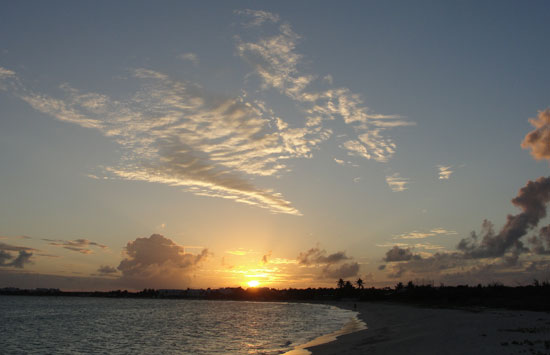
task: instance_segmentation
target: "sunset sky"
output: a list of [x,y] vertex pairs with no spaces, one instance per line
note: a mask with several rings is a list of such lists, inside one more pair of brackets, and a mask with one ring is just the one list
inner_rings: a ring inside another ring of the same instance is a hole
[[237,1],[202,2],[70,1],[30,2],[4,2],[0,16],[0,287],[51,287],[79,290],[247,286],[249,281],[276,288],[336,286],[336,279],[363,279],[368,287],[419,279],[449,284],[499,281],[508,284],[530,284],[534,278],[550,279],[550,219],[545,214],[550,198],[550,51],[547,1],[463,1],[259,2]]

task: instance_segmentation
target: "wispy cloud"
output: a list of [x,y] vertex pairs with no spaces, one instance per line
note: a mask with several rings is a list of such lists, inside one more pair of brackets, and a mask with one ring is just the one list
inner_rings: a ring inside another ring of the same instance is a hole
[[225,252],[229,254],[239,256],[243,256],[248,254],[252,252],[251,250],[243,249],[244,248],[240,248],[238,249],[226,250]]
[[400,192],[404,191],[408,189],[406,185],[408,184],[409,180],[409,179],[401,177],[398,173],[395,173],[389,176],[386,176],[386,182],[393,192]]
[[63,121],[98,130],[122,145],[123,157],[118,166],[106,167],[105,172],[124,179],[154,182],[184,187],[186,191],[199,195],[224,198],[268,209],[273,212],[301,215],[280,193],[254,186],[246,176],[271,176],[287,170],[286,162],[290,158],[309,157],[311,148],[323,139],[314,137],[304,130],[270,125],[272,117],[265,117],[260,108],[240,97],[230,98],[207,93],[195,84],[171,80],[167,75],[152,70],[138,69],[132,75],[143,83],[130,100],[119,101],[98,93],[82,93],[66,84],[62,86],[62,98],[54,98],[25,90],[13,92],[39,111]]
[[438,172],[440,181],[441,180],[449,180],[451,175],[453,172],[453,170],[451,170],[452,166],[450,166],[438,165],[437,167],[439,172]]
[[[350,155],[354,155],[383,162],[388,160],[395,152],[395,143],[383,133],[387,128],[414,125],[414,122],[404,120],[401,115],[385,115],[372,112],[364,103],[359,95],[344,87],[334,88],[319,92],[307,90],[311,83],[319,78],[319,75],[304,74],[300,68],[303,64],[303,56],[296,50],[300,37],[287,22],[278,26],[278,30],[270,36],[258,36],[253,40],[247,41],[239,39],[237,45],[237,53],[254,67],[255,71],[262,80],[264,88],[273,88],[300,104],[308,115],[307,120],[314,119],[318,122],[341,119],[355,131],[356,137],[343,142],[342,147],[348,151]],[[331,86],[334,79],[330,74],[324,76],[322,80]],[[238,12],[242,15],[251,15],[246,12]]]
[[184,60],[191,62],[191,63],[196,66],[200,63],[198,55],[195,53],[193,53],[189,52],[191,53],[182,53],[179,57]]
[[245,9],[243,10],[236,10],[234,11],[236,14],[248,16],[249,20],[248,22],[244,22],[243,25],[248,26],[254,27],[255,26],[259,26],[266,22],[277,23],[280,19],[278,15],[265,11],[259,10]]
[[91,247],[96,247],[105,250],[109,248],[105,245],[101,244],[85,239],[68,240],[64,240],[58,239],[59,240],[49,239],[41,239],[47,241],[49,245],[60,247],[68,250],[77,252],[83,254],[93,254]]
[[428,232],[424,232],[414,231],[393,236],[393,239],[422,239],[439,235],[455,235],[459,234],[455,231],[449,230],[447,230],[443,228],[434,228]]
[[[311,158],[320,145],[333,135],[333,128],[326,127],[326,121],[341,120],[352,129],[345,130],[353,135],[339,136],[340,145],[348,154],[378,161],[386,161],[395,153],[396,145],[385,133],[388,128],[415,124],[398,115],[386,115],[375,113],[365,106],[360,96],[343,87],[316,92],[308,89],[313,80],[322,80],[316,75],[302,73],[303,56],[296,50],[300,38],[287,23],[281,23],[278,15],[264,11],[240,10],[235,13],[248,19],[246,26],[256,39],[247,41],[238,38],[236,45],[238,56],[252,64],[264,88],[274,88],[294,101],[305,114],[303,125],[292,124],[274,115],[264,101],[248,99],[245,90],[240,96],[228,97],[209,92],[198,84],[173,79],[168,75],[151,69],[138,69],[130,72],[137,85],[136,91],[120,99],[100,93],[83,92],[66,84],[61,86],[59,95],[46,95],[23,87],[14,71],[0,67],[0,88],[10,88],[13,94],[24,100],[35,109],[62,121],[97,130],[120,145],[122,154],[119,164],[104,168],[103,174],[92,174],[92,178],[118,178],[160,183],[180,187],[196,195],[222,198],[267,209],[273,213],[301,215],[300,211],[280,193],[252,182],[255,177],[278,176],[290,170],[291,159]],[[264,37],[259,34],[268,32],[249,29],[270,23],[276,33]],[[182,59],[199,62],[195,53],[183,53]],[[326,76],[325,84],[331,85],[332,77]],[[393,186],[404,188],[404,182],[396,182]]]

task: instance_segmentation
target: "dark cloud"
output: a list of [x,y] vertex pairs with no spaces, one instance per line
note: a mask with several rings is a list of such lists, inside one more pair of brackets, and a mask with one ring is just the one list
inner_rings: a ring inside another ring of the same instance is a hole
[[58,239],[60,240],[48,239],[41,239],[50,243],[47,244],[54,246],[61,247],[65,249],[77,252],[84,254],[92,254],[93,250],[89,248],[92,246],[97,247],[103,249],[107,249],[107,246],[85,239],[68,240],[64,240]]
[[536,128],[526,135],[521,145],[525,149],[531,149],[531,154],[534,158],[539,160],[544,159],[550,159],[550,108],[540,112],[537,117],[528,121]]
[[531,229],[537,226],[540,220],[546,216],[546,205],[550,200],[550,177],[541,177],[535,181],[529,181],[519,192],[517,196],[511,201],[514,205],[522,209],[522,213],[515,215],[508,215],[506,223],[499,233],[495,233],[493,226],[489,221],[485,220],[482,227],[482,231],[479,237],[474,231],[469,238],[462,239],[456,247],[463,252],[466,258],[476,258],[499,257],[510,251],[514,253],[519,253],[526,251],[520,239]]
[[101,274],[105,275],[109,274],[113,274],[117,272],[117,269],[113,267],[104,265],[101,265],[98,269],[97,271]]
[[384,270],[386,267],[386,265],[384,264],[382,264],[378,266],[378,270]]
[[32,256],[35,249],[26,247],[15,246],[3,243],[0,243],[0,267],[8,267],[23,268],[25,264],[31,263],[30,259]]
[[358,275],[360,265],[356,262],[352,262],[350,263],[345,263],[339,266],[340,267],[332,268],[329,264],[324,270],[324,276],[328,278],[343,278],[352,277]]
[[406,261],[408,261],[412,259],[419,259],[420,257],[419,255],[413,254],[411,250],[409,249],[404,249],[397,246],[394,246],[394,247],[386,252],[386,256],[383,260],[387,262]]
[[452,252],[454,253],[439,253],[426,257],[422,257],[414,253],[407,261],[392,263],[388,277],[393,278],[399,278],[406,274],[414,275],[439,274],[443,271],[451,269],[460,266],[465,266],[464,259],[462,253]]
[[351,259],[346,256],[345,252],[340,251],[332,254],[326,255],[327,254],[326,250],[322,250],[318,248],[312,248],[306,252],[302,252],[298,255],[297,259],[299,264],[303,265],[324,264],[335,264],[345,260]]
[[270,250],[270,252],[264,255],[263,255],[262,259],[262,263],[265,264],[267,264],[269,262],[269,258],[271,258],[272,253]]
[[138,238],[134,241],[128,242],[125,249],[127,257],[121,261],[117,269],[122,272],[121,282],[134,288],[150,287],[157,288],[181,288],[188,287],[190,274],[198,264],[207,258],[209,254],[207,249],[202,250],[201,254],[195,255],[190,253],[186,253],[183,247],[175,243],[171,240],[159,234],[154,234],[147,238]]
[[529,242],[532,246],[532,253],[546,255],[550,254],[550,225],[548,225],[543,227],[539,230],[538,234],[533,236],[529,238]]

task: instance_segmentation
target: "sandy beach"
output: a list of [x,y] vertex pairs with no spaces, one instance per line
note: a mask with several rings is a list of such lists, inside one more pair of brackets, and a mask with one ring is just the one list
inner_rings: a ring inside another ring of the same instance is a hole
[[[550,313],[487,309],[479,310],[437,309],[385,303],[357,303],[358,317],[367,324],[368,329],[340,336],[335,341],[307,348],[314,355],[341,354],[464,354],[550,354]],[[353,302],[340,302],[332,305],[353,310]]]

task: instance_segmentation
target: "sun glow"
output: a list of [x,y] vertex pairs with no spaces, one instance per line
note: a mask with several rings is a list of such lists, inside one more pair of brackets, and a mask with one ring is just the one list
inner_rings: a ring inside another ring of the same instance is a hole
[[255,287],[259,286],[260,282],[256,280],[250,280],[252,281],[248,281],[247,283],[249,287]]

